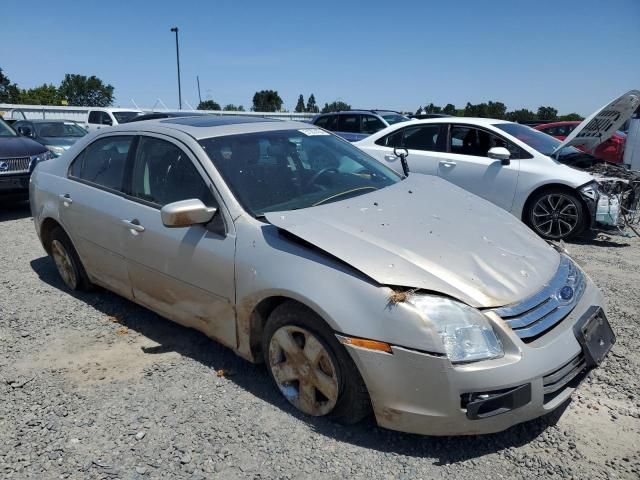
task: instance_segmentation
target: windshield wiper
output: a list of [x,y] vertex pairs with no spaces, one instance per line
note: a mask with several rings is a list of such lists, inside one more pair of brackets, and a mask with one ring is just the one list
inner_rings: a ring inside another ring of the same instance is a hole
[[360,191],[365,190],[379,190],[375,187],[371,186],[363,186],[365,187],[360,187],[342,192],[332,195],[313,204],[312,206],[317,206],[334,199]]

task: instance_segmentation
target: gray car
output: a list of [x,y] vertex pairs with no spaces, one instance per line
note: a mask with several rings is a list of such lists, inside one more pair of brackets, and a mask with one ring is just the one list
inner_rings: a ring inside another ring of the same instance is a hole
[[351,424],[373,412],[379,425],[390,429],[434,435],[491,433],[550,412],[565,402],[588,372],[603,360],[615,339],[602,308],[603,296],[578,266],[505,211],[441,179],[417,174],[404,178],[340,138],[308,124],[241,117],[196,117],[123,124],[77,142],[63,157],[40,163],[32,177],[30,199],[37,232],[69,290],[101,285],[172,320],[201,331],[251,362],[264,362],[277,387],[289,402],[304,413]]
[[81,127],[75,122],[63,120],[19,120],[13,124],[13,128],[21,135],[31,138],[45,146],[56,157],[62,155],[72,145],[79,139],[87,135],[88,131]]

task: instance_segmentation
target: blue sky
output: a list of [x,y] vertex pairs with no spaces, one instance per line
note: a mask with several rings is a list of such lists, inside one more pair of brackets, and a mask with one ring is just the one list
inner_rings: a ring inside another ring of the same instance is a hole
[[176,24],[180,29],[183,99],[197,106],[196,74],[200,76],[202,98],[250,106],[254,91],[275,88],[291,110],[301,92],[306,99],[313,92],[319,104],[339,99],[358,107],[415,110],[418,105],[452,103],[461,108],[466,102],[503,101],[510,109],[551,105],[563,112],[588,113],[630,88],[640,88],[640,0],[541,0],[524,2],[515,0],[395,1],[356,2],[325,0],[315,2],[293,1],[123,1],[3,0],[1,19],[0,68],[24,89],[48,82],[59,83],[65,73],[95,74],[115,87],[116,105],[131,106],[132,97],[140,106],[151,107],[159,97],[170,107],[178,106],[174,35],[169,29]]

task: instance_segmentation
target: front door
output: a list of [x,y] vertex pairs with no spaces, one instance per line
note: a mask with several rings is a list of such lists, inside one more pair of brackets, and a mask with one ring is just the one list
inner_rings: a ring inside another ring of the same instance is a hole
[[[225,222],[226,215],[213,195],[211,185],[196,159],[174,140],[158,136],[141,136],[133,165],[130,196],[123,212],[124,218],[130,223],[124,227],[129,272],[136,301],[181,324],[197,329],[231,347],[236,347],[234,267],[235,235],[232,222]],[[162,224],[160,208],[170,202],[198,198],[208,206],[219,208],[210,225],[198,225],[182,228],[168,228]]]
[[[506,210],[511,211],[516,190],[519,171],[518,148],[500,137],[491,133],[486,130],[467,125],[457,125],[453,124],[450,129],[448,152],[439,154],[438,169],[438,176],[495,204]],[[488,150],[494,147],[506,147],[512,154],[509,165],[503,165],[500,160],[492,159],[487,156]]]

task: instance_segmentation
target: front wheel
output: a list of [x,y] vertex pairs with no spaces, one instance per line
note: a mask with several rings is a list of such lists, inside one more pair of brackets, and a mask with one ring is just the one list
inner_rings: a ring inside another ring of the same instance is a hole
[[348,424],[355,423],[365,417],[370,411],[370,401],[366,387],[355,365],[344,348],[337,340],[330,328],[315,314],[303,306],[294,302],[285,302],[277,307],[270,316],[264,330],[263,345],[264,359],[270,374],[280,391],[289,402],[303,413],[314,416],[328,416],[339,423]]
[[537,234],[546,239],[557,240],[569,238],[582,232],[586,226],[585,211],[582,203],[576,194],[565,190],[555,189],[537,193],[531,198],[524,216],[525,221]]

